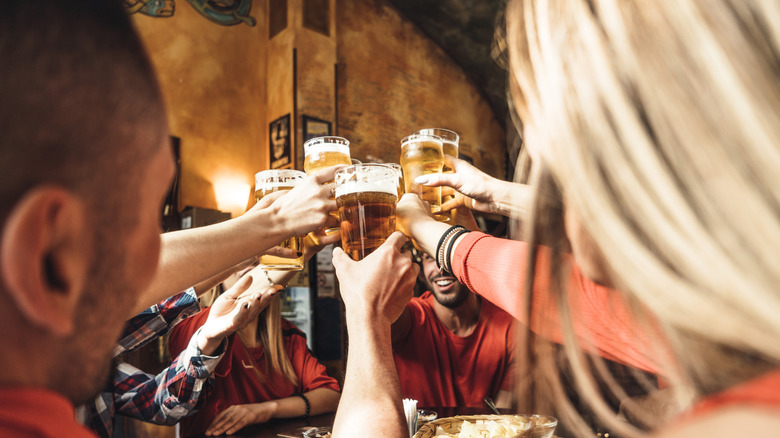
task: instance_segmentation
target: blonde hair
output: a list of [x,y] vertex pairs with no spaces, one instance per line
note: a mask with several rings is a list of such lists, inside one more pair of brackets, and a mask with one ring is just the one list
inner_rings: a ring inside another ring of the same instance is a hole
[[[263,346],[265,353],[266,364],[272,375],[284,377],[294,385],[298,384],[298,377],[291,363],[284,346],[284,335],[282,327],[281,314],[281,301],[280,294],[277,294],[271,301],[266,309],[264,309],[258,317],[257,336]],[[259,373],[256,373],[260,382],[265,382],[265,377]]]
[[[515,103],[524,123],[525,137],[532,156],[542,162],[564,194],[567,209],[575,210],[601,253],[612,281],[636,314],[638,326],[654,327],[666,336],[657,346],[659,352],[670,348],[673,358],[660,371],[675,387],[691,389],[693,398],[711,393],[760,374],[780,363],[780,269],[775,257],[780,238],[780,2],[753,0],[616,0],[514,1],[507,11],[511,80],[516,81]],[[577,347],[566,346],[579,386],[598,412],[606,413]],[[624,433],[633,434],[638,430],[622,428]]]

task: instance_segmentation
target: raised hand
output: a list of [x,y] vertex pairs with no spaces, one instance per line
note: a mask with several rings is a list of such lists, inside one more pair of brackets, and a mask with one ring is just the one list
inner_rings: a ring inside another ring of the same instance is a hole
[[335,248],[333,254],[333,264],[339,279],[341,293],[348,315],[356,316],[359,320],[364,317],[390,324],[397,319],[413,295],[413,288],[420,267],[412,262],[410,252],[400,250],[407,238],[400,232],[394,232],[380,247],[359,262],[355,262],[340,248]]
[[[210,308],[209,315],[199,332],[198,339],[198,346],[204,354],[211,354],[218,346],[223,339],[236,331],[253,318],[257,317],[269,304],[273,296],[280,290],[282,286],[270,287],[263,287],[261,281],[256,281],[251,274],[246,274],[232,287],[218,297]],[[258,285],[253,287],[253,283]]]
[[454,169],[454,173],[442,174],[431,174],[420,177],[414,182],[428,186],[443,186],[450,187],[456,190],[454,198],[442,204],[441,209],[447,211],[462,206],[478,211],[501,214],[508,216],[526,211],[531,200],[531,187],[497,179],[490,176],[464,161],[447,155],[444,160]]
[[271,204],[270,208],[274,209],[280,219],[285,222],[286,226],[290,231],[290,236],[303,235],[319,229],[338,226],[338,221],[328,213],[338,210],[335,200],[330,199],[333,194],[335,186],[333,182],[335,172],[344,166],[333,166],[322,170],[306,177],[291,190],[278,198]]

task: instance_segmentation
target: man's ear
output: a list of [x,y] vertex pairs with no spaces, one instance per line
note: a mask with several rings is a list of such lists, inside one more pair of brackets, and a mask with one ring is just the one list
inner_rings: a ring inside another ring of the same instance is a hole
[[83,293],[93,255],[92,235],[87,228],[85,205],[69,191],[53,186],[41,186],[28,191],[12,209],[2,230],[0,246],[0,273],[6,294],[30,323],[57,336],[65,337],[73,333],[78,304]]

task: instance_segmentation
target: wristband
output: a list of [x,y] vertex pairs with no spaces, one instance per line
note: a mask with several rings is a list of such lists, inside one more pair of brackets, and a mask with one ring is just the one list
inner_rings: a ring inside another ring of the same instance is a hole
[[444,232],[439,240],[439,244],[436,248],[436,263],[441,271],[450,271],[446,268],[448,264],[445,258],[446,249],[452,236],[460,232],[465,231],[469,231],[462,225],[453,225]]
[[452,250],[457,239],[462,235],[470,232],[471,231],[465,228],[461,228],[454,233],[449,237],[443,259],[445,271],[452,273],[452,266],[451,262]]
[[440,270],[445,269],[445,263],[444,258],[445,254],[446,244],[450,236],[455,233],[459,230],[465,230],[466,228],[460,225],[454,225],[445,231],[445,232],[441,237],[436,250],[436,261],[438,266]]
[[310,411],[310,403],[308,399],[303,393],[297,392],[291,395],[293,396],[300,397],[304,402],[306,407],[305,412],[305,413],[302,417],[304,420],[308,419]]

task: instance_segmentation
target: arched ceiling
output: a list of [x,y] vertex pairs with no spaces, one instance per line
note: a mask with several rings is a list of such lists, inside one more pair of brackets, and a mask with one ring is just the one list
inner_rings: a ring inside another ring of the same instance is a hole
[[491,54],[491,48],[497,25],[497,18],[506,6],[506,0],[387,0],[433,40],[461,67],[483,93],[493,109],[499,121],[506,127],[507,120],[506,84],[507,72],[495,62]]

